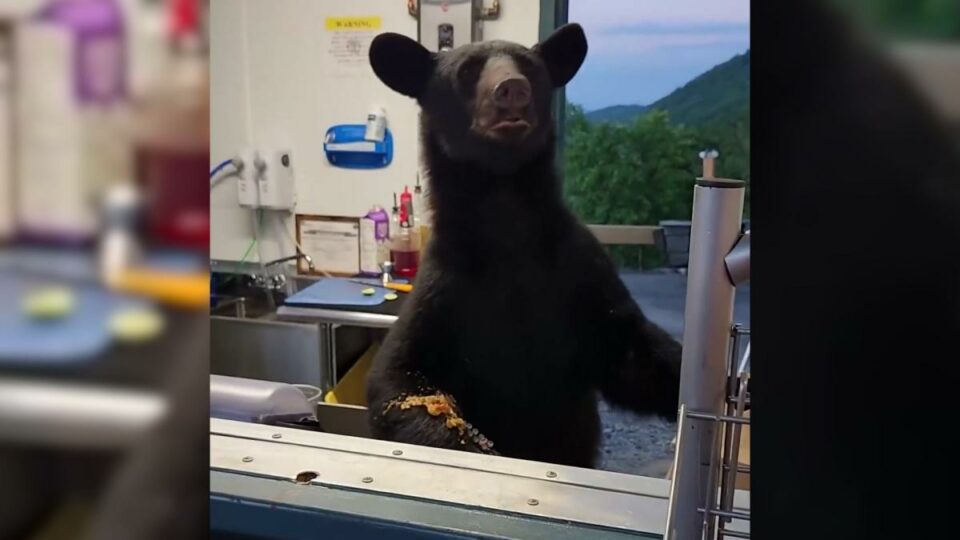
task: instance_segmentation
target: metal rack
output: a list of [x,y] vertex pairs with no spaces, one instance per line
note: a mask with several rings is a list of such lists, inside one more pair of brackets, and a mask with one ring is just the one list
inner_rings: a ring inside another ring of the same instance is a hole
[[[724,414],[720,415],[688,409],[685,404],[681,405],[679,415],[677,445],[678,453],[685,441],[683,435],[691,420],[707,421],[716,425],[710,455],[717,457],[709,463],[705,501],[696,510],[702,517],[700,539],[705,540],[720,540],[724,538],[750,538],[750,533],[729,529],[730,524],[736,521],[750,523],[750,511],[736,510],[733,505],[737,473],[750,474],[750,466],[739,464],[739,457],[743,428],[750,425],[750,419],[744,415],[750,404],[749,384],[750,374],[750,347],[748,339],[743,354],[739,354],[744,338],[750,335],[750,329],[738,324],[731,327],[731,347],[727,356],[728,375]],[[673,513],[677,492],[675,483],[671,488],[668,515]],[[676,474],[679,463],[675,461],[674,465]]]
[[[720,453],[720,467],[712,465],[710,470],[715,472],[711,477],[712,482],[708,486],[708,493],[716,493],[719,487],[720,501],[708,500],[705,505],[703,524],[706,538],[714,538],[713,531],[718,540],[726,537],[741,538],[749,538],[750,534],[731,530],[724,527],[734,520],[750,521],[749,512],[733,511],[733,496],[736,484],[736,474],[741,473],[750,474],[749,466],[740,466],[739,459],[743,429],[750,424],[749,417],[744,416],[749,402],[750,356],[750,346],[748,340],[742,356],[738,354],[740,344],[744,336],[749,336],[749,329],[736,324],[731,330],[732,338],[731,353],[729,357],[728,389],[725,415],[717,419],[723,424],[723,443]],[[714,481],[719,476],[719,486]]]

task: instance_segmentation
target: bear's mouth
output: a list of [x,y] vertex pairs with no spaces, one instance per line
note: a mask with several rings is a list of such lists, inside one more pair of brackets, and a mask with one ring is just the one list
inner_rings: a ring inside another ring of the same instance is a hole
[[517,116],[511,116],[497,121],[488,129],[488,133],[493,137],[497,139],[508,140],[517,140],[522,138],[527,135],[532,128],[531,122],[524,118]]
[[525,119],[518,117],[510,117],[495,123],[490,129],[494,131],[503,130],[509,131],[518,130],[525,130],[530,128],[530,123]]

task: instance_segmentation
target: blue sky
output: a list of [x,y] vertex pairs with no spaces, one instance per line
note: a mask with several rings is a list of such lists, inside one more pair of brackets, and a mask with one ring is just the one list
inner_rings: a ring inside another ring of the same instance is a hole
[[586,31],[589,47],[587,58],[579,73],[567,87],[567,100],[582,105],[588,111],[612,105],[627,104],[648,104],[664,96],[710,68],[749,49],[749,0],[569,0],[569,21],[580,23]]

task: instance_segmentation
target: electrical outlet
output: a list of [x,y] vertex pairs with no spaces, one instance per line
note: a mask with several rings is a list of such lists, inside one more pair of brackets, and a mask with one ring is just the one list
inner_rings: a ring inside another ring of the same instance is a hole
[[241,153],[241,158],[243,161],[243,167],[237,182],[238,196],[238,201],[241,207],[256,208],[260,207],[260,199],[258,185],[258,179],[262,173],[255,164],[260,161],[258,152],[253,149],[248,149]]
[[278,210],[293,210],[296,202],[292,159],[290,151],[281,149],[264,152],[262,159],[263,170],[258,182],[259,204],[264,208]]

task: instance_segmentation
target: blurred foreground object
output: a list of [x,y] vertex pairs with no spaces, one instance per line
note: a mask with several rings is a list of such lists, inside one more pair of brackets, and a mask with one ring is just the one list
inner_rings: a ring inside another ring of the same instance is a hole
[[[960,322],[960,160],[958,138],[948,128],[950,121],[877,39],[863,39],[863,30],[812,0],[752,3],[758,29],[772,37],[754,49],[754,96],[763,96],[764,113],[754,115],[754,176],[770,180],[754,186],[754,217],[768,233],[758,235],[753,284],[768,304],[754,331],[757,383],[754,404],[757,433],[764,434],[762,456],[774,456],[779,467],[765,457],[756,461],[753,489],[755,500],[763,502],[764,521],[753,522],[756,538],[808,538],[811,531],[791,525],[798,515],[823,516],[824,536],[839,538],[941,538],[942,517],[953,512],[950,497],[890,497],[894,493],[932,493],[943,484],[942,475],[899,474],[904,463],[935,463],[938,445],[946,457],[954,454],[956,444],[938,435],[944,413],[954,407],[956,338]],[[922,384],[910,387],[905,372],[919,376]],[[798,263],[808,255],[813,264]]]
[[209,419],[207,413],[209,389],[209,326],[204,315],[199,314],[177,336],[178,345],[172,351],[170,377],[163,392],[169,405],[167,413],[142,438],[110,481],[86,536],[90,540],[156,540],[179,539],[188,540],[204,538],[208,535]]
[[126,447],[139,441],[166,412],[167,404],[158,394],[151,392],[124,390],[101,386],[78,386],[73,384],[45,382],[26,379],[0,379],[0,440],[34,444],[41,443],[60,447],[113,449]]
[[32,319],[50,320],[62,318],[70,314],[74,307],[75,299],[72,291],[65,287],[50,287],[28,292],[22,302],[22,308],[26,315]]
[[116,340],[127,343],[141,343],[149,341],[158,337],[164,328],[164,318],[158,313],[152,309],[133,308],[114,313],[109,322],[110,330]]
[[955,0],[829,0],[834,4],[843,8],[861,25],[867,27],[885,39],[896,40],[935,42],[960,42],[960,3]]
[[[16,10],[0,0],[0,241],[7,243],[0,253],[0,317],[0,482],[0,538],[140,538],[197,538],[206,531],[206,488],[208,291],[207,232],[208,224],[206,51],[201,39],[201,1],[161,0],[17,0]],[[29,294],[69,290],[70,309],[57,308],[57,296],[27,298]],[[24,309],[24,302],[39,300],[39,309]],[[166,20],[175,6],[182,15]],[[4,123],[7,108],[15,121]],[[17,92],[4,93],[6,82]],[[7,142],[14,153],[3,154]]]
[[129,138],[125,133],[127,94],[126,82],[127,56],[123,14],[116,0],[49,0],[40,10],[16,27],[17,170],[17,208],[20,237],[67,243],[89,242],[97,232],[96,198],[104,187],[131,179]]
[[884,50],[916,85],[917,89],[929,100],[941,117],[955,128],[955,132],[960,140],[960,1],[950,0],[830,0],[855,22],[854,29],[869,36],[877,48]]
[[906,43],[897,45],[893,51],[894,58],[904,70],[917,84],[918,88],[933,105],[937,111],[954,129],[960,141],[960,37],[954,41],[941,43]]
[[13,153],[14,148],[13,91],[13,26],[11,21],[0,11],[0,243],[11,237],[14,231],[15,216],[14,211],[14,176]]
[[134,96],[133,107],[136,171],[145,192],[147,233],[152,240],[164,246],[193,249],[207,254],[209,241],[209,91],[207,50],[197,16],[190,16],[197,8],[198,2],[178,0],[169,4],[175,11],[166,42],[170,56],[142,93]]
[[135,187],[127,184],[122,184],[109,188],[103,206],[103,230],[101,234],[99,250],[99,261],[101,276],[105,283],[115,282],[129,267],[140,260],[141,250],[137,236],[137,228],[140,211],[140,196]]
[[20,366],[24,368],[37,369],[71,366],[79,367],[95,361],[97,356],[109,352],[114,340],[109,329],[109,320],[118,312],[129,309],[150,307],[150,301],[110,292],[95,283],[82,283],[57,277],[5,269],[0,264],[0,296],[8,300],[0,304],[0,368],[6,365]]
[[152,270],[148,268],[132,268],[117,276],[111,285],[115,290],[130,293],[140,294],[179,308],[199,310],[206,310],[209,306],[209,274],[195,273],[172,273]]

